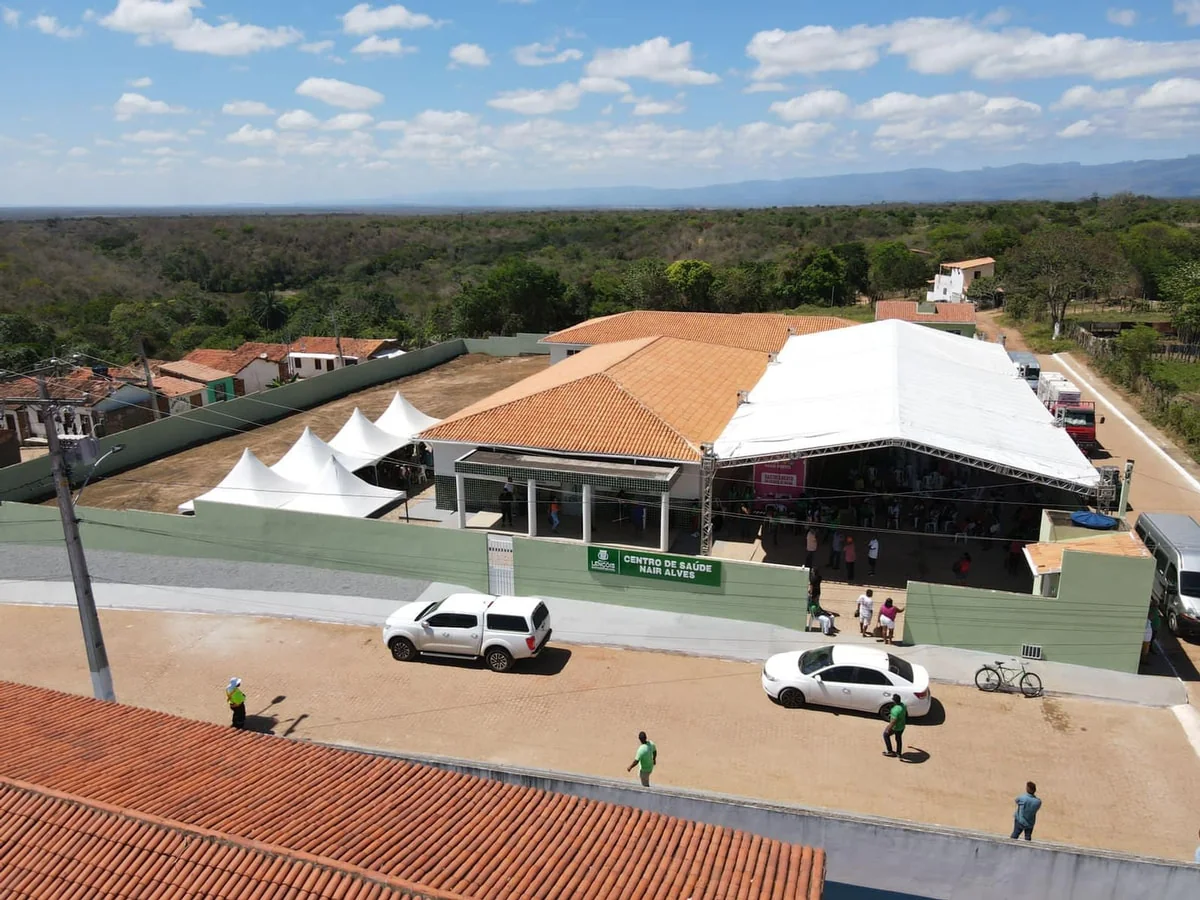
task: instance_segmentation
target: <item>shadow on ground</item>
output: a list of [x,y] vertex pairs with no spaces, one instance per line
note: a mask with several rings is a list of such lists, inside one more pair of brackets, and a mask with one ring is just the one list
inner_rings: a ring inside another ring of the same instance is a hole
[[[539,656],[533,659],[517,660],[506,676],[519,675],[552,676],[559,674],[564,669],[572,654],[568,648],[552,646],[544,649]],[[472,659],[426,656],[420,656],[415,664],[483,669],[487,666],[482,659]]]

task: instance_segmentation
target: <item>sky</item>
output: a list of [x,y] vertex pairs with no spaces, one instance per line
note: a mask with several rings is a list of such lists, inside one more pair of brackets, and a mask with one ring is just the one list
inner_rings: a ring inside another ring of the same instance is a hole
[[391,200],[441,192],[636,185],[683,187],[743,180],[934,167],[965,169],[1019,162],[1099,162],[1183,156],[1200,146],[1200,0],[1149,0],[1112,6],[1073,0],[997,8],[946,2],[755,0],[714,4],[670,0],[412,0],[413,6],[305,0],[0,0],[0,206],[285,203]]

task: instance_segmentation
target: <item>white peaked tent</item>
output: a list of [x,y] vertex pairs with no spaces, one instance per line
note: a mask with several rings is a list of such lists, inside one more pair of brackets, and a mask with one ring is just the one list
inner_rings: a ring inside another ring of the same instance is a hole
[[[280,508],[300,495],[304,488],[300,485],[283,477],[261,462],[250,449],[245,449],[238,462],[218,485],[196,499],[207,501],[264,508]],[[180,512],[194,512],[194,500],[179,505]]]
[[329,443],[334,452],[345,458],[351,458],[359,462],[353,465],[347,464],[346,467],[352,470],[373,465],[391,454],[406,442],[371,422],[359,409],[355,408],[351,416],[339,432]]
[[352,470],[371,463],[360,463],[357,458],[345,456],[315,435],[308,426],[302,434],[282,458],[270,467],[272,471],[290,481],[300,484],[310,483],[321,473],[330,458],[336,458]]
[[420,433],[441,421],[423,413],[405,399],[398,391],[388,408],[374,423],[378,428],[402,440],[402,444],[413,443]]
[[358,518],[367,517],[386,507],[394,505],[405,497],[403,492],[390,490],[372,485],[356,476],[335,458],[330,458],[317,476],[301,489],[302,493],[291,498],[282,508],[288,511],[317,513]]

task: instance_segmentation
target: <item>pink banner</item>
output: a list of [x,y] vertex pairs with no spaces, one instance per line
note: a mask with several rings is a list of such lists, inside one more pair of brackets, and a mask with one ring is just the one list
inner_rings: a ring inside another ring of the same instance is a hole
[[804,494],[806,465],[804,458],[793,461],[776,463],[756,464],[754,468],[754,486],[757,499],[788,498],[798,497]]

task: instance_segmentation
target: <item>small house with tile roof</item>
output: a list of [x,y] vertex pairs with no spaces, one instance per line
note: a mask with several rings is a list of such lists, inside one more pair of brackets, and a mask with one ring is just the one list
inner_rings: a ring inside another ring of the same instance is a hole
[[992,277],[995,273],[995,260],[989,256],[965,260],[942,263],[934,280],[932,289],[927,292],[926,301],[937,302],[959,303],[966,302],[972,283],[981,277]]
[[401,352],[398,339],[363,339],[316,336],[304,336],[289,344],[288,360],[290,372],[301,378],[307,378],[347,366],[360,364],[378,358]]
[[976,330],[976,306],[972,303],[921,302],[906,300],[880,300],[875,306],[875,321],[894,319],[911,322],[966,337],[974,337]]
[[253,393],[268,389],[273,381],[285,382],[290,376],[289,347],[285,344],[274,344],[259,342],[247,342],[233,350],[203,349],[193,350],[183,359],[230,373],[242,380],[245,393]]

